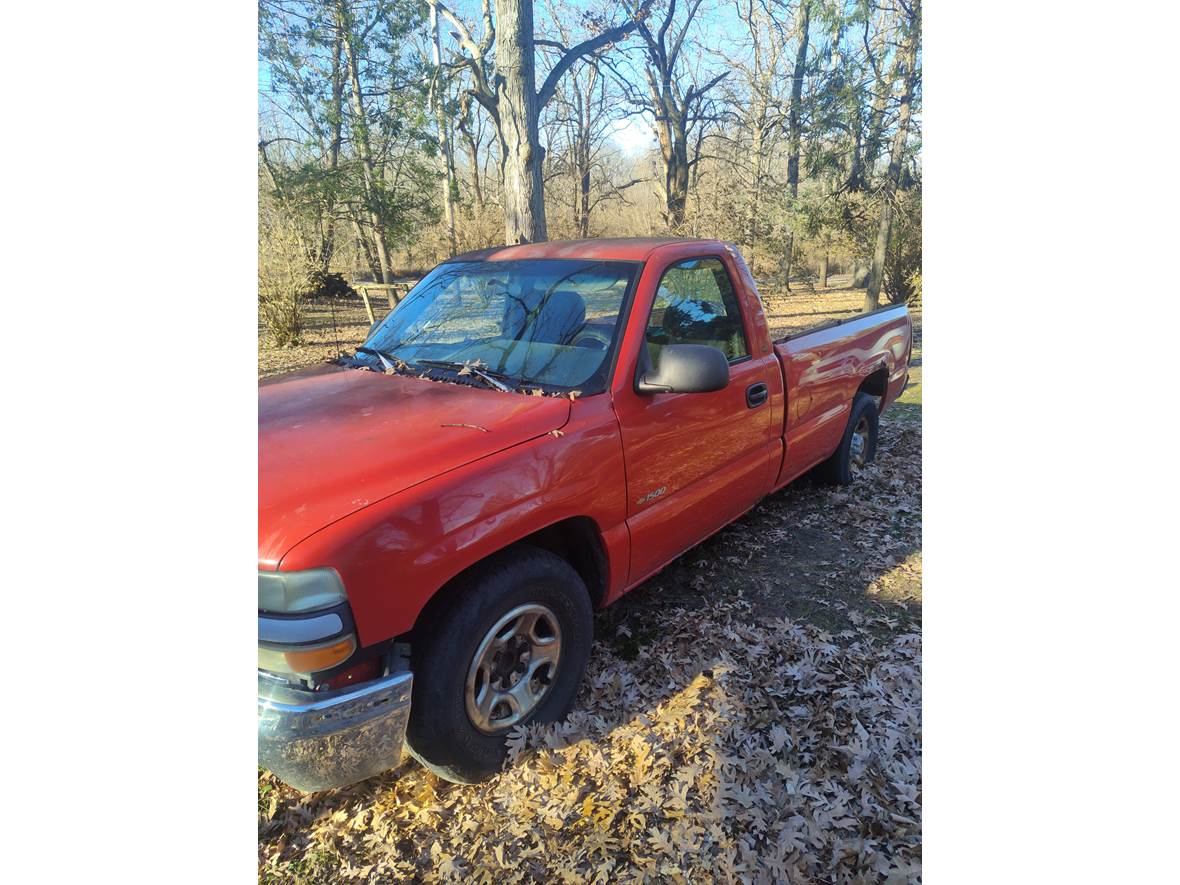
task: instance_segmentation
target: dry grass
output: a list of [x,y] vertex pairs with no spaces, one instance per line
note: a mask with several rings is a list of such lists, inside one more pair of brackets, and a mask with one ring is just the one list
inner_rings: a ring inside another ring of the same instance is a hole
[[[803,479],[763,503],[596,617],[596,640],[586,680],[566,723],[517,730],[507,770],[477,787],[453,787],[406,760],[399,770],[342,790],[302,796],[261,772],[259,776],[259,877],[264,881],[394,881],[799,882],[920,881],[921,872],[921,358],[917,349],[913,385],[883,419],[878,459],[850,489],[835,489]],[[863,289],[767,295],[767,309],[776,335],[859,310]],[[362,311],[348,328],[361,337],[368,326]],[[323,342],[309,346],[308,355],[323,353]]]
[[[359,297],[343,299],[313,299],[306,302],[305,322],[301,344],[288,347],[275,347],[260,321],[258,339],[258,376],[261,378],[311,366],[337,356],[342,351],[351,352],[366,339],[370,324]],[[388,312],[387,303],[380,297],[371,300],[376,319],[381,320]]]

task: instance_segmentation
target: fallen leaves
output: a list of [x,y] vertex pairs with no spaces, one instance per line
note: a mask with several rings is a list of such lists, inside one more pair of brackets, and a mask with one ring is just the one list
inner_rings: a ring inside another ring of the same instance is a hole
[[383,374],[390,375],[406,374],[410,373],[410,366],[403,360],[395,356],[391,358],[387,358],[392,363],[392,367],[383,369]]
[[448,785],[415,765],[344,790],[328,791],[305,800],[264,774],[260,781],[283,796],[277,813],[260,822],[260,873],[263,879],[298,877],[300,858],[312,846],[333,852],[337,862],[324,878],[443,881],[824,881],[920,877],[921,722],[921,642],[914,633],[893,634],[882,641],[865,625],[840,645],[819,628],[780,618],[753,623],[746,603],[719,601],[700,610],[666,609],[656,638],[629,661],[616,655],[609,635],[597,641],[576,707],[565,722],[517,728],[509,737],[510,761],[505,771],[482,785]]

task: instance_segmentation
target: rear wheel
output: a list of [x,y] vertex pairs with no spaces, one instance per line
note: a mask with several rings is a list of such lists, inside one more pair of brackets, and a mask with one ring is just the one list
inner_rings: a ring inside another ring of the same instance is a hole
[[413,654],[414,687],[407,741],[411,753],[430,770],[451,782],[472,783],[496,773],[504,763],[507,733],[519,723],[556,721],[569,710],[583,675],[592,640],[592,613],[587,589],[577,572],[564,560],[548,551],[522,546],[497,555],[465,576],[447,603],[415,635]]
[[875,457],[878,437],[879,419],[876,398],[860,391],[854,399],[847,426],[838,448],[828,460],[821,465],[820,473],[823,478],[840,485],[850,484],[855,478]]

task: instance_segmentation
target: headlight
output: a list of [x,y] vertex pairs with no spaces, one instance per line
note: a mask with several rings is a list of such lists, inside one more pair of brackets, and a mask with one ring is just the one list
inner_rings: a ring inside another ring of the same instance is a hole
[[308,676],[331,669],[347,661],[358,649],[347,607],[326,613],[347,600],[340,576],[330,567],[290,572],[259,572],[258,606],[259,610],[258,669],[282,675]]
[[317,610],[334,606],[346,600],[343,584],[339,576],[333,569],[321,568],[292,572],[258,572],[258,609],[262,611],[290,614]]

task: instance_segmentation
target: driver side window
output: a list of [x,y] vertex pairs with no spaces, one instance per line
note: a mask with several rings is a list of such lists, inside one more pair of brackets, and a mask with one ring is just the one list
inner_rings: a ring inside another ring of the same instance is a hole
[[666,270],[660,282],[646,329],[646,340],[652,367],[658,366],[660,348],[668,344],[697,344],[715,347],[723,352],[731,363],[749,356],[736,296],[722,261],[715,257],[700,257],[679,262]]

